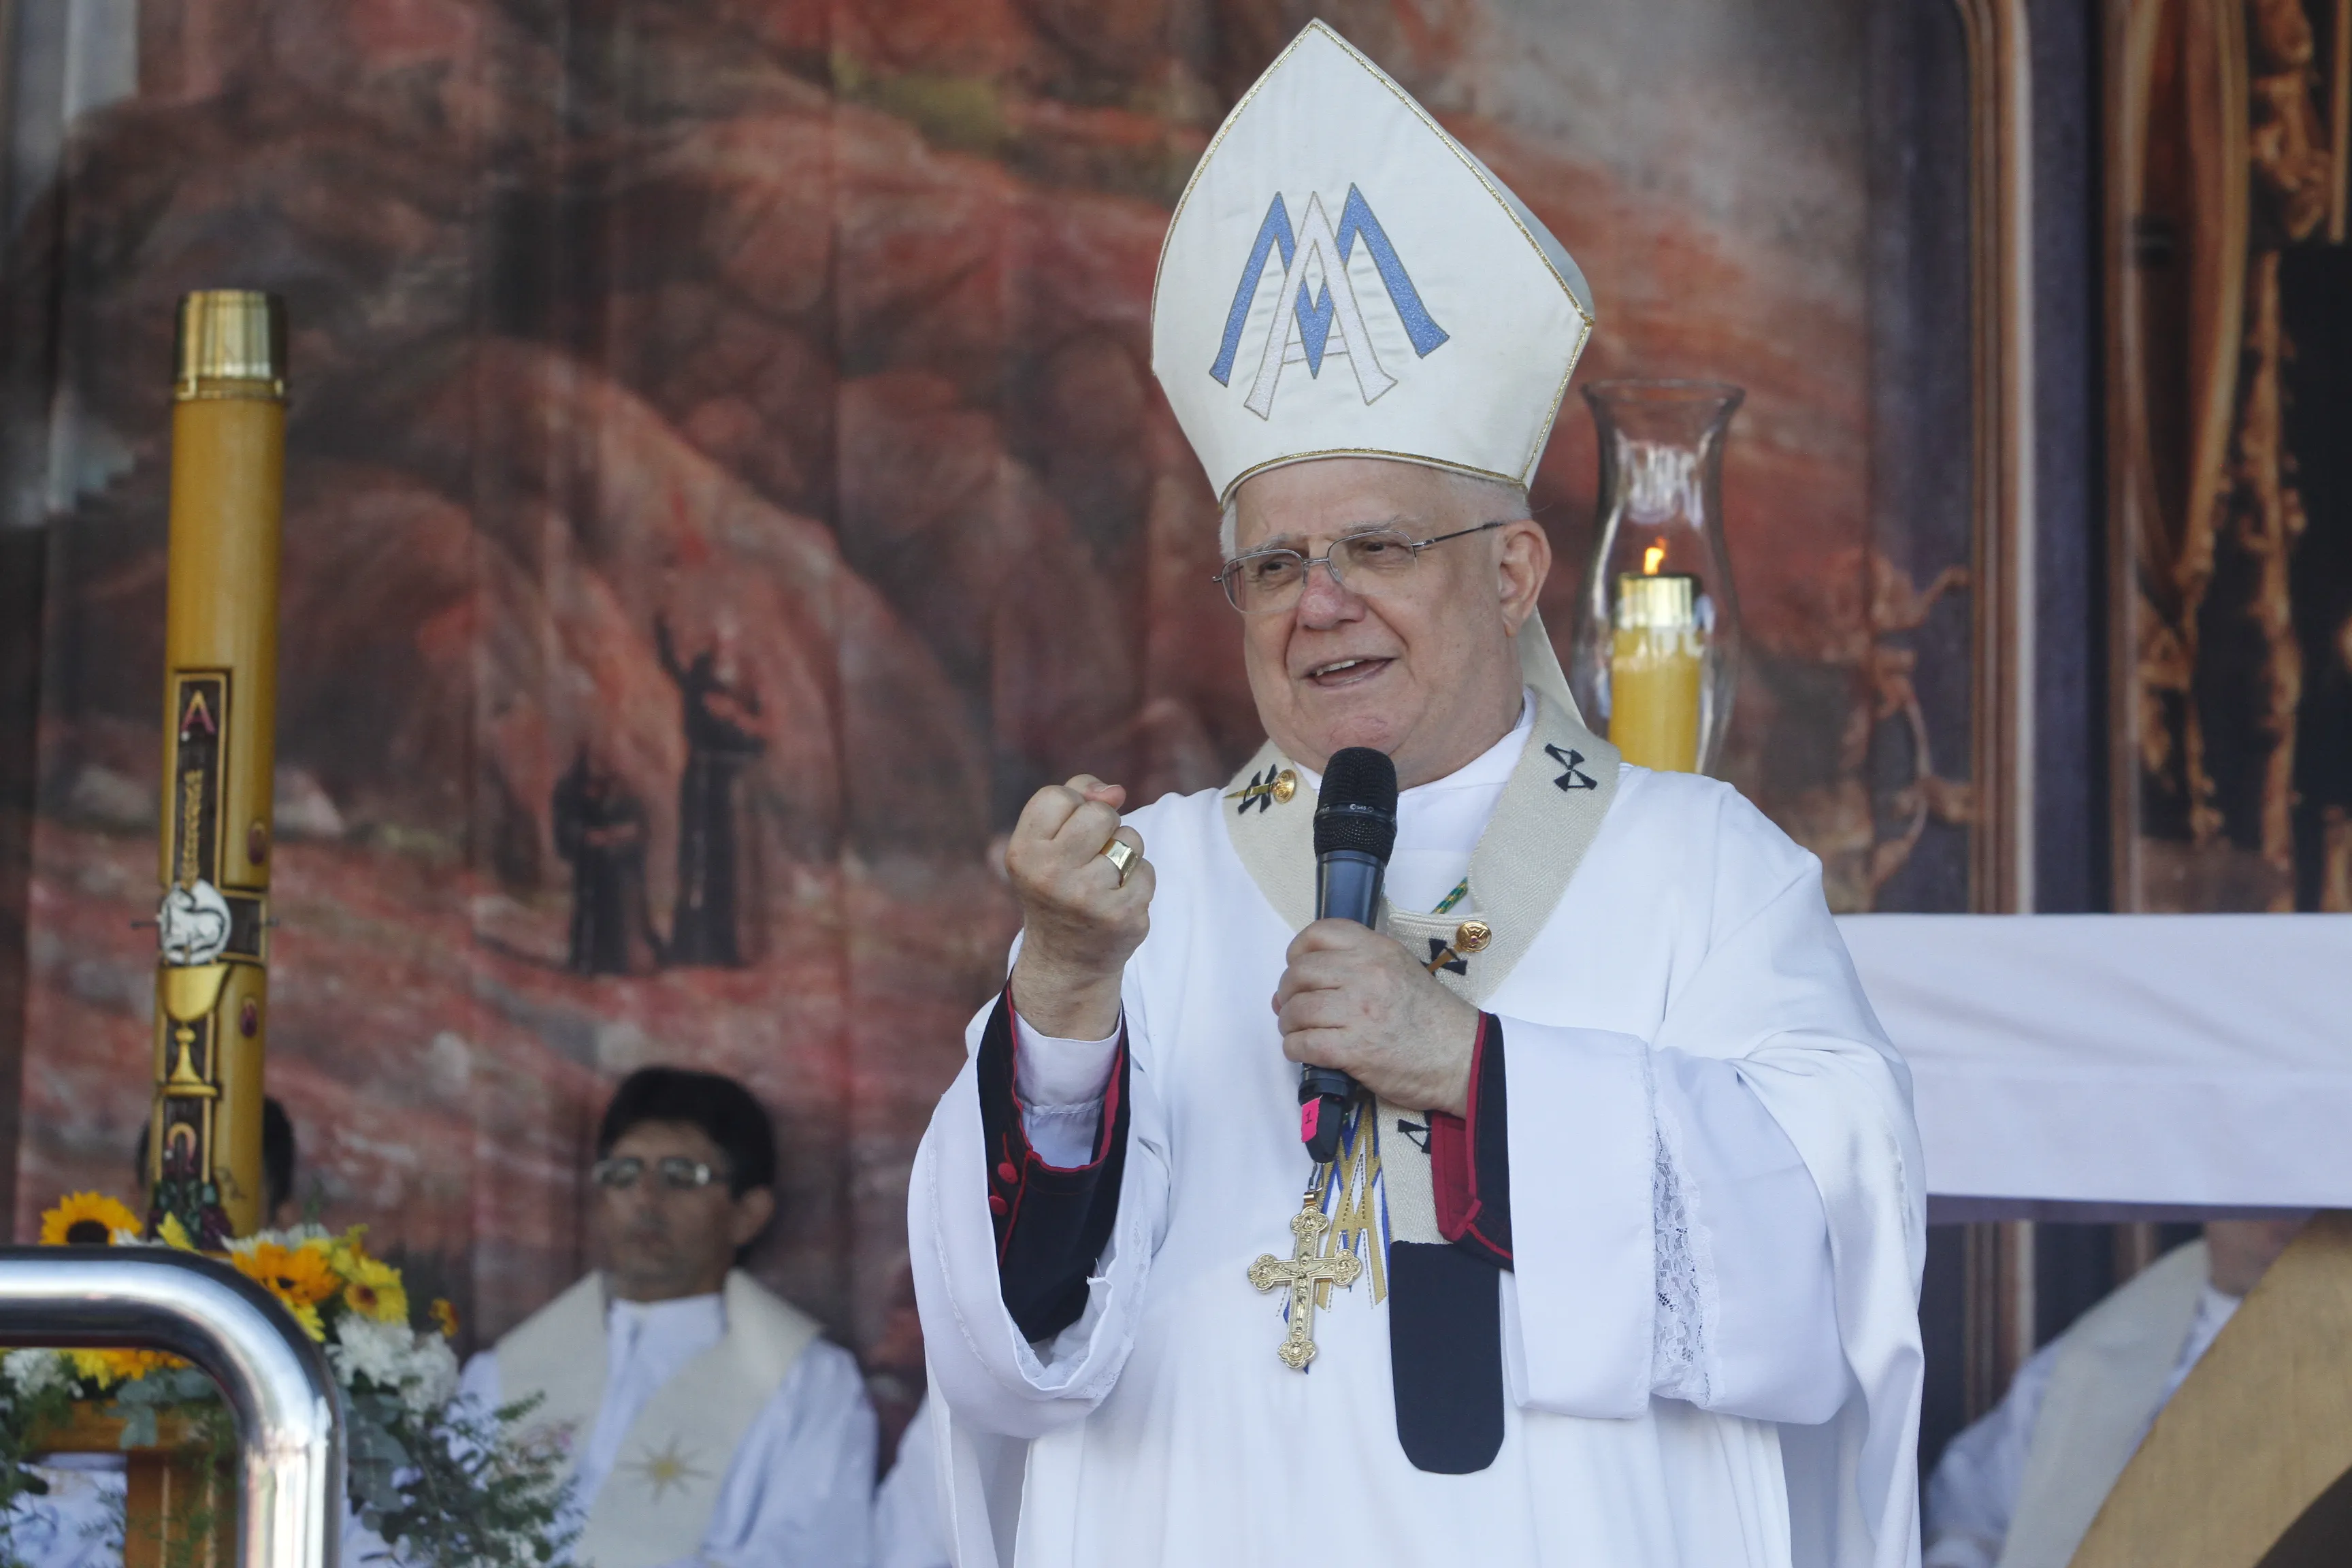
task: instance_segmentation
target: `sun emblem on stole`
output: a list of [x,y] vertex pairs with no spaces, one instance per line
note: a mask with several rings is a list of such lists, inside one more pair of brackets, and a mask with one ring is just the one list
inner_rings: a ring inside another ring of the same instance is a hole
[[693,1482],[710,1479],[708,1473],[695,1464],[696,1454],[681,1451],[679,1439],[673,1437],[662,1450],[649,1451],[623,1468],[633,1477],[651,1489],[653,1502],[660,1503],[671,1489],[688,1490]]

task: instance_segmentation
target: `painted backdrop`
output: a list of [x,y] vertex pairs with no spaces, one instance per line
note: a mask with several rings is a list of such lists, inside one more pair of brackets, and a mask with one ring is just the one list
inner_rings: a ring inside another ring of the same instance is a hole
[[[1147,373],[1147,308],[1157,245],[1181,181],[1234,98],[1311,13],[1294,0],[62,0],[14,11],[5,500],[13,560],[38,569],[37,799],[20,929],[26,963],[16,1233],[62,1188],[123,1188],[147,1093],[152,911],[170,307],[184,289],[232,284],[282,291],[294,324],[270,1083],[299,1125],[305,1197],[443,1282],[478,1340],[510,1326],[585,1266],[581,1171],[601,1096],[630,1068],[675,1059],[740,1074],[775,1110],[784,1143],[783,1217],[758,1268],[864,1354],[885,1398],[906,1398],[921,1368],[906,1294],[902,1205],[909,1154],[1016,924],[992,847],[1032,788],[1086,768],[1150,796],[1216,784],[1259,740],[1214,570],[1213,498]],[[1583,375],[1704,374],[1747,386],[1728,459],[1729,533],[1754,654],[1738,704],[1733,775],[1827,863],[1834,900],[1859,908],[1896,868],[1865,769],[1892,668],[1877,637],[1927,616],[1908,576],[1873,557],[1864,23],[1862,0],[1339,0],[1322,12],[1419,94],[1550,224],[1590,274],[1601,320]],[[1547,613],[1565,638],[1592,497],[1592,426],[1572,397],[1536,487],[1561,559]]]

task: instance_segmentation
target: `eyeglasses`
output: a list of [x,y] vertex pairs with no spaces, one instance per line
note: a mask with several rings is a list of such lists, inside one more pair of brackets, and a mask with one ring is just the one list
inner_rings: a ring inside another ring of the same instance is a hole
[[[688,1192],[706,1186],[720,1176],[710,1164],[679,1156],[668,1156],[651,1163],[663,1189],[673,1192]],[[590,1176],[596,1184],[608,1190],[622,1191],[635,1189],[649,1163],[639,1156],[601,1158],[591,1166]]]
[[1499,520],[1417,541],[1398,529],[1376,529],[1343,536],[1333,542],[1325,555],[1310,557],[1297,550],[1278,547],[1250,552],[1228,561],[1215,579],[1234,608],[1244,615],[1262,615],[1286,610],[1297,602],[1312,566],[1325,565],[1339,586],[1360,595],[1373,595],[1391,591],[1410,577],[1422,552],[1435,544],[1502,527],[1507,520]]

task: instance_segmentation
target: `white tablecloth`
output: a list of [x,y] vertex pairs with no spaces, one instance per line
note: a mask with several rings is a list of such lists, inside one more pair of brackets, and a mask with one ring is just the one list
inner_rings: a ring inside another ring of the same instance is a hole
[[2012,916],[1864,915],[1839,921],[1877,1016],[1912,1068],[1930,1194],[1945,1198],[2233,1207],[2352,1206],[2352,915]]

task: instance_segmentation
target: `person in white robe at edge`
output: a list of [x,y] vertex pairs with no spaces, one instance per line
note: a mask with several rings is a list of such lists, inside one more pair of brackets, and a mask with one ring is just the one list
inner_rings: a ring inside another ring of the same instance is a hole
[[488,1410],[537,1395],[525,1426],[552,1432],[570,1450],[572,1561],[604,1568],[703,1563],[719,1568],[857,1568],[867,1562],[877,1422],[851,1353],[821,1339],[816,1322],[764,1289],[737,1266],[773,1215],[776,1152],[770,1118],[745,1087],[721,1075],[649,1066],[620,1083],[597,1134],[595,1228],[606,1263],[467,1363],[460,1392]]
[[[946,1532],[963,1568],[1260,1563],[1776,1565],[1915,1563],[1924,1190],[1906,1070],[1879,1030],[1823,900],[1818,863],[1723,783],[1630,767],[1582,724],[1535,610],[1551,558],[1525,494],[1593,315],[1581,274],[1527,209],[1371,62],[1319,22],[1286,47],[1215,136],[1171,220],[1153,298],[1153,367],[1225,510],[1224,585],[1267,744],[1227,786],[1120,814],[1123,788],[1086,775],[1034,795],[1009,837],[1005,864],[1025,921],[1005,989],[969,1026],[967,1064],[933,1114],[910,1178],[909,1223]],[[1357,745],[1388,753],[1402,787],[1380,930],[1314,918],[1313,819],[1327,760]],[[1345,1069],[1360,1083],[1335,1163],[1318,1168],[1301,1145],[1300,1062]],[[1325,1273],[1344,1248],[1360,1278],[1323,1290],[1257,1289],[1252,1259],[1292,1258],[1295,1217]],[[1295,1310],[1315,1352],[1298,1368],[1280,1357]]]
[[2158,1416],[2234,1314],[2242,1299],[2298,1233],[2309,1215],[2210,1222],[2201,1238],[2170,1252],[2105,1298],[2022,1364],[1999,1405],[1952,1440],[1934,1468],[1926,1495],[1927,1568],[2063,1568],[2072,1559],[2104,1502]]
[[874,1568],[949,1568],[953,1559],[945,1534],[938,1497],[937,1445],[930,1402],[927,1397],[917,1408],[900,1439],[894,1463],[876,1490],[874,1522]]

